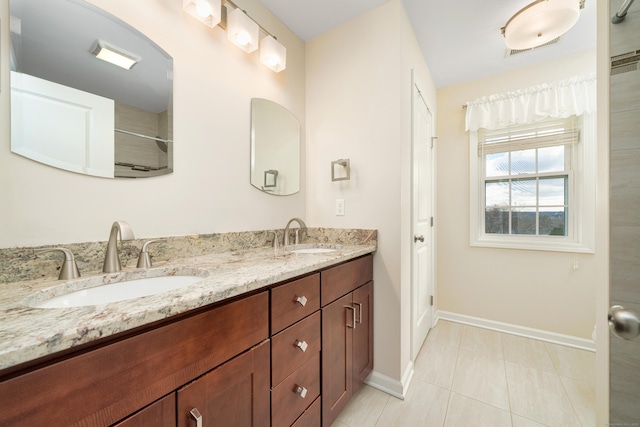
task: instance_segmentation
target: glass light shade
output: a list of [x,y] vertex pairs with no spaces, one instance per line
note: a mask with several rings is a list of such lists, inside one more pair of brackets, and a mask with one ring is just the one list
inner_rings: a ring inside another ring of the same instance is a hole
[[227,36],[230,41],[243,50],[248,53],[252,52],[258,48],[259,25],[238,8],[228,14],[227,21]]
[[271,36],[267,36],[261,40],[260,47],[260,59],[263,64],[275,72],[280,72],[286,68],[286,48],[274,38]]
[[183,9],[189,14],[197,19],[201,22],[210,27],[214,27],[220,23],[221,19],[221,0],[183,0]]
[[537,0],[519,11],[508,21],[504,28],[505,42],[508,48],[518,50],[534,48],[549,42],[567,32],[578,20],[580,13],[580,0]]

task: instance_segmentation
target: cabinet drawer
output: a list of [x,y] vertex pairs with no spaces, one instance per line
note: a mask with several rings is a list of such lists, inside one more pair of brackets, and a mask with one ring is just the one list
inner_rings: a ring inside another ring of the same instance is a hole
[[0,400],[2,407],[0,414],[0,425],[65,426],[77,424],[87,426],[109,425],[131,414],[258,343],[268,338],[268,292],[263,292],[212,309],[95,349],[10,379],[0,383]]
[[319,309],[320,305],[320,274],[314,274],[271,289],[271,333],[272,335],[282,330]]
[[328,304],[373,279],[373,259],[372,255],[367,255],[362,257],[328,269],[321,272],[321,304],[323,307]]
[[[311,404],[320,394],[320,356],[317,352],[314,357],[293,373],[277,386],[272,389],[272,427],[290,426]],[[303,387],[307,390],[304,398],[296,391],[299,387]]]
[[145,408],[137,413],[117,424],[113,427],[142,427],[146,426],[165,427],[175,427],[176,415],[176,401],[175,392],[169,395]]
[[296,421],[291,427],[320,427],[321,423],[321,397],[318,397],[314,402]]
[[[272,337],[272,385],[274,386],[278,384],[290,374],[309,360],[321,350],[320,337],[320,311],[317,312],[291,326],[283,331]],[[305,350],[298,346],[299,341],[306,343]]]

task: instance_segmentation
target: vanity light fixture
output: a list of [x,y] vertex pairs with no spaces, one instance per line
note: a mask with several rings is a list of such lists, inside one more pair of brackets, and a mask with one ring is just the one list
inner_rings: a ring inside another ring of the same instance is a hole
[[199,20],[201,22],[210,27],[214,27],[220,23],[222,17],[221,8],[221,0],[183,0],[183,9],[192,16]]
[[[238,47],[248,53],[255,51],[260,45],[260,61],[267,67],[276,72],[280,72],[286,68],[286,48],[268,31],[261,26],[243,10],[238,7],[232,0],[183,0],[183,9],[202,22],[211,27],[219,26],[227,31],[227,38]],[[264,33],[265,37],[259,41],[260,33]]]
[[113,46],[99,39],[94,42],[91,48],[91,53],[99,59],[103,60],[112,64],[128,70],[141,60],[141,58],[135,55]]
[[580,15],[580,9],[584,8],[584,0],[536,0],[513,15],[501,29],[507,48],[515,50],[523,50],[538,47],[559,37],[568,31],[577,21]]
[[228,14],[227,23],[227,36],[230,41],[243,50],[248,53],[255,51],[258,47],[259,39],[259,28],[258,24],[240,9],[236,8],[232,12]]

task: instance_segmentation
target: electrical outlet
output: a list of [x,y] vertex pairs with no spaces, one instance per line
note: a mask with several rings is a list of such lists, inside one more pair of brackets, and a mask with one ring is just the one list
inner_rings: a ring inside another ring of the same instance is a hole
[[345,214],[345,200],[343,199],[336,199],[335,210],[336,217],[337,216],[344,216]]

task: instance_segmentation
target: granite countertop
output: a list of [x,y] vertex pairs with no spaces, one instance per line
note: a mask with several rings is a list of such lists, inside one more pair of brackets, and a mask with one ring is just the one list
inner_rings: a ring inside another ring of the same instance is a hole
[[[376,251],[376,242],[355,245],[343,245],[335,252],[308,254],[291,253],[280,250],[277,254],[271,247],[266,247],[210,254],[172,261],[159,262],[148,270],[128,268],[119,273],[111,274],[93,273],[71,281],[49,280],[35,280],[10,283],[0,288],[0,370],[119,333],[261,288]],[[75,284],[90,282],[90,286],[120,281],[123,276],[127,279],[180,274],[193,274],[205,277],[199,282],[172,291],[145,297],[106,304],[81,307],[51,309],[33,308],[25,305],[31,301],[47,298],[61,292],[51,287],[63,285],[71,290]]]

